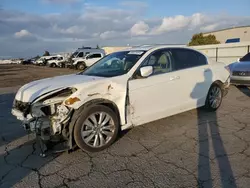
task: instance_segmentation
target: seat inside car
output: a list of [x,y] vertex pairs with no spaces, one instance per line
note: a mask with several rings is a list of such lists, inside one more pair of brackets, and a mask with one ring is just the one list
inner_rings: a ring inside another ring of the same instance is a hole
[[172,69],[172,57],[170,53],[171,52],[165,52],[161,54],[157,62],[157,66],[155,66],[154,70],[155,74],[170,72]]

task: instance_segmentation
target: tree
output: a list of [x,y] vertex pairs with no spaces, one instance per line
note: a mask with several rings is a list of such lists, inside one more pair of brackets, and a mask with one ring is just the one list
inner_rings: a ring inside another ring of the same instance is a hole
[[96,48],[99,49],[100,49],[99,45],[97,44]]
[[201,33],[193,35],[192,39],[191,40],[188,45],[191,46],[203,45],[216,44],[220,44],[220,42],[216,39],[215,35],[211,35],[211,34],[207,36],[203,36],[203,33]]
[[45,51],[43,55],[44,56],[50,56],[50,53],[47,51]]

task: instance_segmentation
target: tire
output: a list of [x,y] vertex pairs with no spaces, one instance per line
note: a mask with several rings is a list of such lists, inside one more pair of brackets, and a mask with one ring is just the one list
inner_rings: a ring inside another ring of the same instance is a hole
[[86,66],[84,62],[79,62],[77,65],[77,69],[79,70],[83,70],[87,67]]
[[[74,128],[74,138],[77,145],[79,147],[84,151],[91,152],[96,152],[101,151],[109,147],[116,139],[118,135],[119,129],[119,123],[117,115],[109,108],[105,106],[101,105],[94,105],[96,106],[88,107],[89,108],[83,110],[79,115]],[[103,120],[99,124],[100,118],[100,114],[102,113],[102,118]],[[97,123],[96,126],[93,126],[95,121],[91,119],[95,119]],[[107,121],[109,118],[110,117],[110,121]]]
[[221,86],[219,84],[215,83],[213,84],[212,84],[208,92],[206,100],[205,107],[208,111],[216,111],[220,106],[222,102],[223,95],[223,91]]
[[62,63],[60,67],[61,68],[65,68],[66,67],[64,63]]
[[53,62],[50,66],[50,67],[55,68],[56,66],[55,62],[54,64]]

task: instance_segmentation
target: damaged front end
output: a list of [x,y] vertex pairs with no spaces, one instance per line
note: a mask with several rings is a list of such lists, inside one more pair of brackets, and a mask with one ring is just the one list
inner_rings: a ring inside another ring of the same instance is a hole
[[[75,88],[65,88],[58,91],[50,92],[40,96],[31,102],[25,102],[14,100],[12,114],[17,117],[17,119],[21,120],[25,129],[31,132],[36,134],[36,135],[45,145],[49,142],[57,142],[65,140],[68,140],[68,136],[67,125],[69,124],[73,111],[73,109],[67,106],[63,103],[69,96],[73,94],[76,90]],[[46,146],[42,151],[47,149]]]

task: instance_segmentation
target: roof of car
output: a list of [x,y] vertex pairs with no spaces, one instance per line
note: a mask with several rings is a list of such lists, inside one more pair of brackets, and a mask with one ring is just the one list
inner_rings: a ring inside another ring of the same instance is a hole
[[183,45],[141,45],[143,46],[139,46],[126,49],[125,51],[148,51],[152,49],[156,49],[169,48],[180,48],[187,49],[191,49],[195,50],[196,49]]

